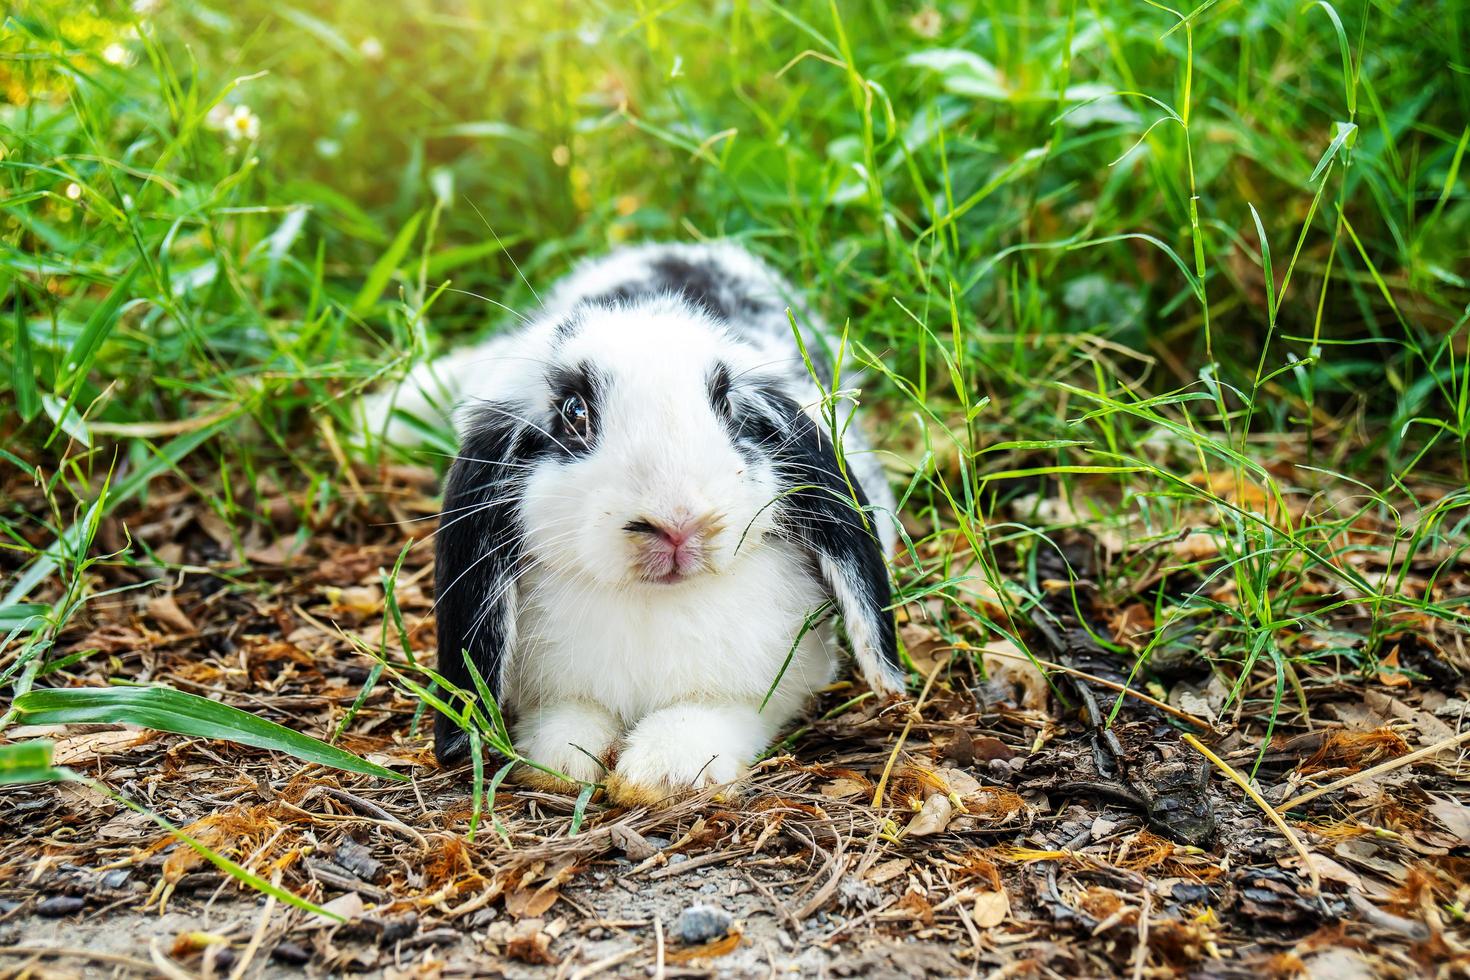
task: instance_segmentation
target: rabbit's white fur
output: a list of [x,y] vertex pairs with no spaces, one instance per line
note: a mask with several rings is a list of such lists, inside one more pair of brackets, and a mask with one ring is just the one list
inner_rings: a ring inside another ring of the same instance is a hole
[[[791,509],[793,475],[814,464],[788,459],[782,445],[800,435],[815,446],[813,427],[788,417],[781,438],[741,441],[733,434],[742,423],[716,406],[711,371],[728,372],[733,412],[769,413],[784,395],[826,431],[822,397],[798,351],[785,311],[793,309],[815,358],[831,343],[802,303],[768,267],[737,246],[721,245],[632,247],[584,265],[563,280],[525,327],[420,367],[396,390],[367,401],[367,427],[398,443],[412,442],[413,430],[390,416],[392,409],[430,419],[454,404],[466,470],[478,466],[482,481],[504,478],[498,486],[452,509],[453,475],[441,529],[440,607],[460,588],[500,593],[477,598],[467,627],[450,629],[472,656],[489,656],[500,703],[510,712],[517,751],[576,780],[597,780],[607,764],[614,793],[627,801],[653,802],[686,788],[731,782],[834,674],[838,657],[830,618],[803,633],[804,624],[830,598],[842,612],[865,677],[882,692],[902,690],[892,648],[891,619],[879,612],[872,558],[849,544],[811,545],[844,516]],[[632,520],[663,522],[690,515],[714,515],[701,554],[705,568],[670,584],[640,574],[643,536],[628,531]],[[847,401],[837,407],[848,472],[873,501],[867,517],[886,554],[894,547],[893,500],[875,456],[865,447]],[[557,431],[555,377],[586,368],[595,396],[596,445],[585,450]],[[511,426],[545,454],[473,459],[476,444],[510,445],[503,433],[490,441],[481,427]],[[516,567],[487,578],[481,565],[496,564],[495,549],[517,551]],[[507,506],[501,523],[477,525],[494,497]],[[486,535],[467,551],[444,535]],[[476,650],[484,632],[494,635],[490,654]],[[441,672],[453,654],[440,646]],[[806,539],[792,528],[804,519]]]

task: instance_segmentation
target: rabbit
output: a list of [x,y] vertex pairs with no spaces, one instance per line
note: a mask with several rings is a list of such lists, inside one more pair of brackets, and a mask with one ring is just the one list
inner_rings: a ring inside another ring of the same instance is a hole
[[[449,404],[461,444],[446,478],[435,568],[439,673],[464,691],[474,691],[467,655],[506,714],[517,753],[576,781],[602,781],[618,803],[657,805],[690,790],[736,782],[816,692],[833,681],[839,661],[831,614],[839,613],[862,678],[879,695],[903,694],[906,677],[897,649],[887,557],[896,548],[895,501],[877,457],[864,442],[849,402],[826,401],[811,375],[831,379],[830,338],[794,292],[766,263],[734,243],[629,245],[576,267],[517,330],[420,366],[396,389],[376,395],[365,404],[366,425],[392,442],[412,443],[416,431],[399,414],[433,420]],[[442,765],[464,759],[469,746],[465,732],[441,715],[435,725],[435,753]],[[567,786],[528,766],[520,778],[547,789]],[[788,307],[803,330],[805,359],[788,318]],[[840,432],[841,459],[830,437]]]

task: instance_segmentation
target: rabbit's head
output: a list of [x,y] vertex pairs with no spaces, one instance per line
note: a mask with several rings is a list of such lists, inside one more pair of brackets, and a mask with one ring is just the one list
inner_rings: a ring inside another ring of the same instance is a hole
[[470,407],[479,424],[527,426],[533,446],[520,506],[525,549],[536,561],[610,585],[669,588],[706,574],[725,572],[777,530],[782,463],[795,458],[781,444],[780,420],[765,397],[759,352],[733,340],[702,312],[674,299],[580,310],[558,325],[520,405]]

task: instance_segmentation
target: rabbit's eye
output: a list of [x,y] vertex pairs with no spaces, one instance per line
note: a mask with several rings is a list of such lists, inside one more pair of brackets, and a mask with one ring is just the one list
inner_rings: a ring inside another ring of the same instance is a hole
[[559,411],[562,422],[567,432],[585,444],[590,441],[592,420],[590,411],[586,402],[581,396],[573,394],[567,396],[561,403]]

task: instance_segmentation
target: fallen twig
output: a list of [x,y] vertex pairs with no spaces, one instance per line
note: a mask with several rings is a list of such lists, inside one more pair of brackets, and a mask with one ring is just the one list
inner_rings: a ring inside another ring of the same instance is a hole
[[1350,775],[1302,794],[1276,807],[1275,812],[1283,815],[1290,810],[1309,801],[1359,782],[1403,767],[1422,759],[1470,741],[1470,730],[1463,732],[1434,744]]
[[894,765],[916,720],[920,719],[920,711],[941,669],[946,665],[946,661],[940,660],[931,672],[918,698],[910,711],[905,724],[894,744],[874,793],[871,804],[875,809],[881,806],[887,783]]
[[1302,860],[1303,868],[1310,880],[1314,895],[1321,895],[1320,876],[1311,861],[1309,853],[1299,838],[1282,817],[1250,784],[1243,776],[1190,733],[1186,733],[1181,737],[1239,786],[1279,829]]

